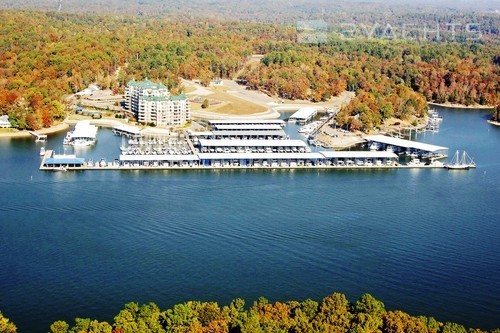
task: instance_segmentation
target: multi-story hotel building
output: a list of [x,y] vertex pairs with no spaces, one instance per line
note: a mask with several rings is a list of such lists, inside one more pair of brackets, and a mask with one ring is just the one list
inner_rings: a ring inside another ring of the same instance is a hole
[[182,94],[177,96],[170,95],[169,91],[165,85],[152,82],[148,80],[140,81],[132,80],[128,82],[125,92],[125,108],[136,118],[139,123],[148,124],[154,124],[159,127],[180,126],[184,125],[190,118],[190,110],[189,101],[186,95]]

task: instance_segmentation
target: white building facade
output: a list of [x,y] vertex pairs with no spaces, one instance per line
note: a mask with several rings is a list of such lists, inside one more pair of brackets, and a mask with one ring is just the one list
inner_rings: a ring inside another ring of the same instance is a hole
[[10,128],[11,126],[11,122],[10,124],[9,117],[6,115],[2,115],[4,116],[0,116],[0,128]]
[[148,80],[140,81],[132,80],[128,82],[125,92],[125,108],[136,118],[139,123],[152,124],[159,127],[180,126],[184,125],[190,118],[190,108],[189,101],[186,95],[182,94],[177,96],[170,95],[166,86],[162,84],[158,84]]

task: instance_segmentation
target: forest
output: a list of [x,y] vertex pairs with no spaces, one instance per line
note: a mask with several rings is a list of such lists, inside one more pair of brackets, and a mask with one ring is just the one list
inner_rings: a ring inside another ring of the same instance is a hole
[[[463,40],[425,41],[414,39],[388,38],[383,28],[378,38],[367,38],[362,36],[346,37],[330,28],[318,39],[318,31],[302,30],[293,25],[221,20],[119,15],[74,14],[36,11],[0,10],[0,115],[7,114],[12,125],[19,129],[36,129],[50,126],[66,117],[65,97],[94,83],[120,94],[126,82],[133,77],[138,79],[147,78],[164,82],[174,93],[183,89],[179,79],[199,79],[206,85],[215,77],[237,78],[250,89],[257,89],[281,98],[295,100],[325,101],[345,90],[356,92],[356,97],[340,114],[338,121],[354,130],[369,130],[380,125],[384,120],[392,117],[406,119],[425,116],[428,101],[499,106],[500,44],[497,28],[486,13],[475,18],[489,28],[481,34],[481,40]],[[257,66],[246,66],[246,59],[253,54],[265,55]]]
[[[61,320],[54,322],[50,327],[50,333],[146,333],[150,332],[161,333],[165,332],[204,333],[296,333],[328,332],[343,333],[487,333],[481,329],[467,329],[460,324],[448,322],[442,323],[432,317],[414,316],[399,310],[386,310],[384,303],[369,294],[362,295],[355,303],[351,303],[344,294],[334,293],[317,302],[310,299],[301,302],[295,301],[270,303],[267,299],[261,297],[247,308],[243,299],[235,299],[228,305],[221,307],[216,302],[207,302],[191,301],[176,305],[163,311],[154,303],[145,304],[129,303],[115,316],[112,323],[90,319],[77,318],[72,326]],[[0,313],[0,333],[17,333],[16,326]],[[492,329],[490,333],[499,333],[500,329]]]

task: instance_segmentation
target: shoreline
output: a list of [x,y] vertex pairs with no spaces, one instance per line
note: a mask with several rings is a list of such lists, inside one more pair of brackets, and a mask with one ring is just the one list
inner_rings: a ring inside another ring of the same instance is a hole
[[470,105],[468,106],[460,104],[439,103],[431,102],[427,102],[428,105],[436,106],[453,109],[479,109],[490,110],[495,108],[495,106],[485,105]]
[[[56,125],[31,132],[42,135],[46,135],[53,134],[67,130],[70,126],[66,121],[66,120]],[[19,131],[19,130],[12,129],[12,132],[0,132],[0,139],[7,138],[28,138],[33,137],[29,130],[23,130]]]
[[500,121],[496,121],[492,119],[488,119],[490,120],[487,120],[487,122],[495,126],[496,126],[500,127]]

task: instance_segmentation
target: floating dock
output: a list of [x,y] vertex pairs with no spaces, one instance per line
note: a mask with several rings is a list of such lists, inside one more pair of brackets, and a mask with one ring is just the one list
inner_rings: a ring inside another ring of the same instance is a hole
[[40,170],[52,171],[69,170],[155,170],[176,170],[181,169],[186,170],[245,169],[383,169],[406,168],[443,168],[443,166],[427,165],[402,165],[397,162],[398,155],[387,152],[356,152],[352,151],[338,152],[331,151],[296,153],[249,153],[245,152],[227,153],[198,153],[183,155],[120,155],[119,159],[108,161],[103,159],[94,163],[90,163],[73,155],[53,155],[53,151],[48,150],[42,159]]

